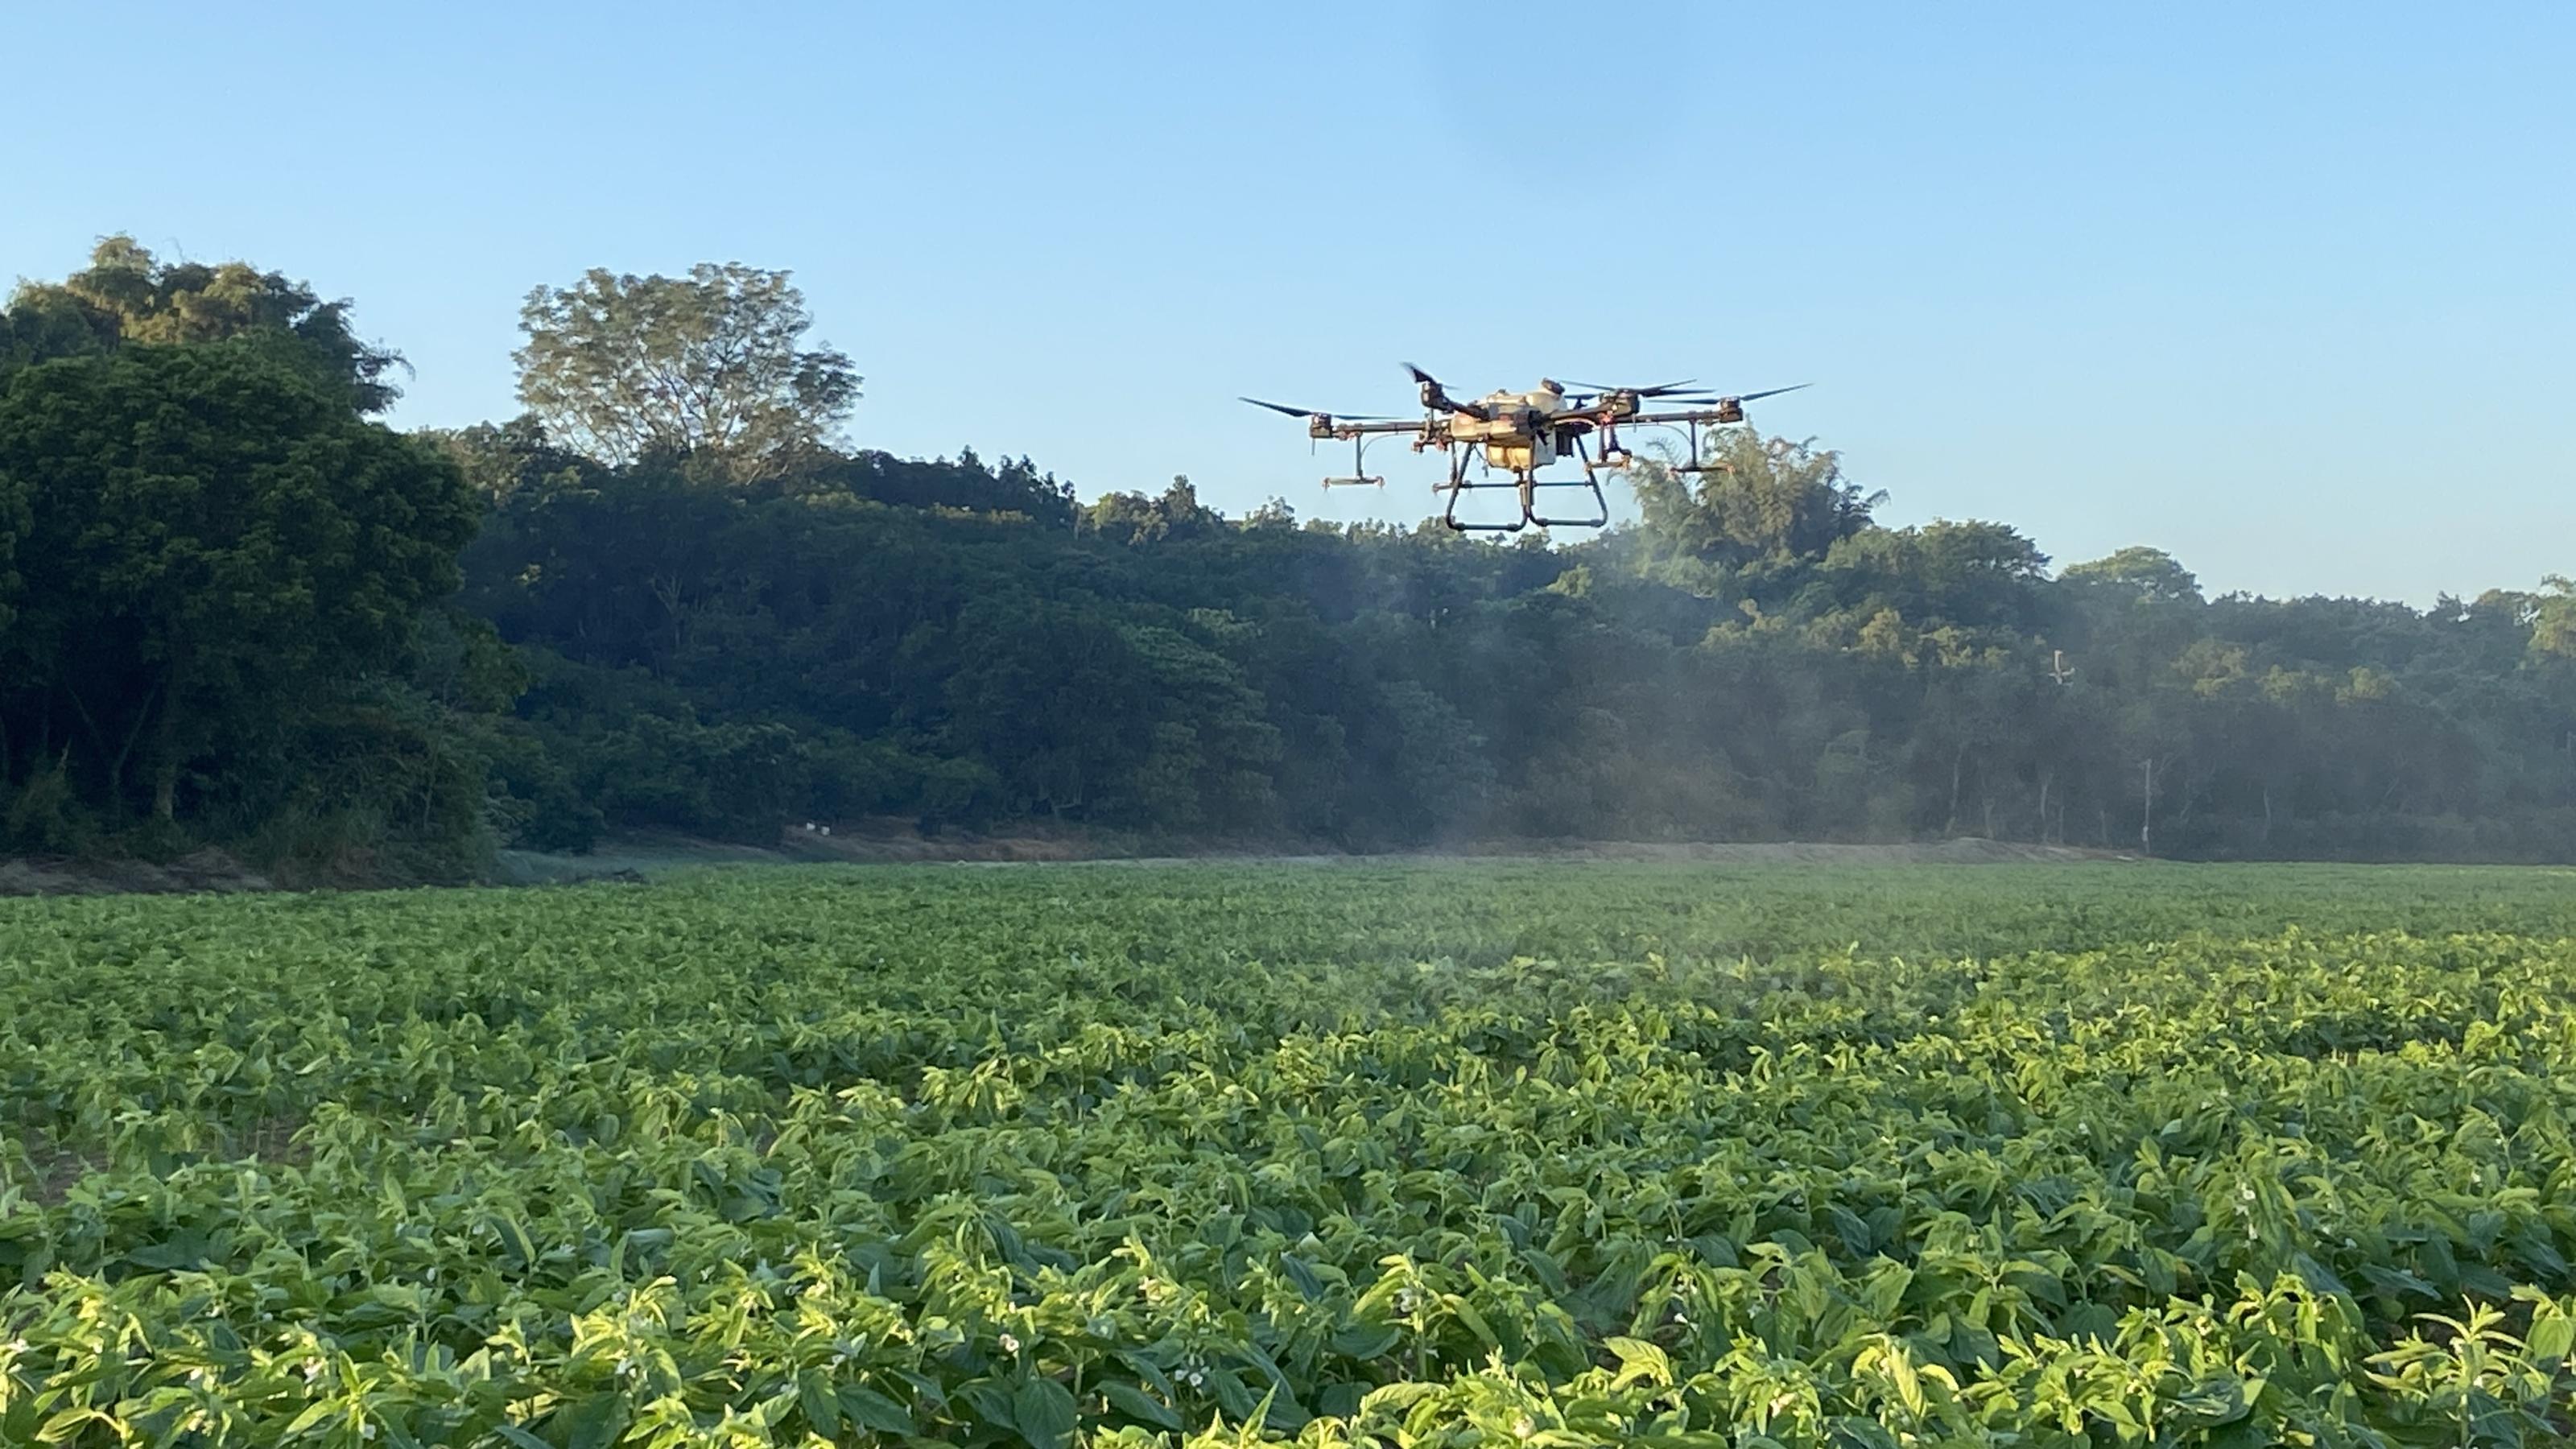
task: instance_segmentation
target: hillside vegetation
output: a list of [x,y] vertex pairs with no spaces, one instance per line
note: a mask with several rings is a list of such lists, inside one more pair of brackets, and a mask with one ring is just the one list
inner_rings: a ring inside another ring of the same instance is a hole
[[2361,599],[2208,597],[2183,563],[2146,546],[2060,567],[2003,522],[1888,528],[1830,450],[1744,433],[1723,444],[1724,472],[1635,474],[1639,521],[1600,538],[1473,543],[1440,529],[1300,523],[1284,503],[1225,517],[1187,482],[1079,497],[1028,460],[901,460],[848,441],[860,383],[846,355],[803,340],[809,322],[785,274],[708,266],[681,278],[593,275],[528,300],[520,418],[429,435],[386,428],[398,358],[355,337],[347,307],[254,266],[167,265],[120,238],[64,283],[24,285],[0,315],[0,850],[169,857],[215,842],[288,879],[464,878],[502,848],[583,849],[607,831],[660,831],[770,845],[783,827],[873,821],[936,834],[1025,824],[1162,842],[1369,850],[1502,839],[1911,841],[1972,836],[2195,856],[2564,860],[2576,856],[2576,594],[2563,578],[2418,608]]

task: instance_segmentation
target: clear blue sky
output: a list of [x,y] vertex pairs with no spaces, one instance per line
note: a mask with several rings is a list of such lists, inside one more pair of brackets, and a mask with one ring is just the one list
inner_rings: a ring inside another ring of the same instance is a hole
[[1235,403],[1238,392],[1366,413],[1410,407],[1401,358],[1478,391],[1550,374],[1610,382],[1687,375],[1734,389],[1817,383],[1755,412],[1759,424],[1841,449],[1854,479],[1890,491],[1889,522],[1980,516],[2019,525],[2062,564],[2141,542],[2173,549],[2214,590],[2362,593],[2418,602],[2576,569],[2576,5],[1558,5],[395,4],[99,5],[19,0],[0,15],[16,124],[0,150],[0,274],[57,278],[115,229],[172,255],[250,259],[355,300],[358,324],[418,367],[397,421],[441,425],[508,416],[520,298],[590,267],[671,272],[710,259],[793,268],[826,338],[867,374],[853,439],[903,453],[1027,454],[1092,494],[1188,475],[1229,512],[1284,494],[1304,516],[1427,513],[1432,463],[1387,450],[1390,490],[1325,494],[1296,425]]

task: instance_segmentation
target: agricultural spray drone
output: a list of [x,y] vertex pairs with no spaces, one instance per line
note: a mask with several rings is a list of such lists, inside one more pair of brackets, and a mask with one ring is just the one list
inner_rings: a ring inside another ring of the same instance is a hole
[[[1380,438],[1408,435],[1411,451],[1440,450],[1449,460],[1447,480],[1433,487],[1448,495],[1442,521],[1457,531],[1517,532],[1526,526],[1589,528],[1609,522],[1599,474],[1627,467],[1631,457],[1619,440],[1620,428],[1669,427],[1687,434],[1689,460],[1678,471],[1700,474],[1720,465],[1702,462],[1701,429],[1746,422],[1744,403],[1795,390],[1808,384],[1737,395],[1713,394],[1687,380],[1639,387],[1613,387],[1542,379],[1534,391],[1496,391],[1472,400],[1453,399],[1435,377],[1408,362],[1404,367],[1418,386],[1425,417],[1415,422],[1383,416],[1333,414],[1250,398],[1241,400],[1307,421],[1310,438],[1351,442],[1355,452],[1351,475],[1323,479],[1323,487],[1384,485],[1385,478],[1366,474],[1365,449]],[[1475,522],[1458,517],[1458,499],[1471,489],[1512,488],[1518,495],[1519,516],[1507,522]],[[1542,518],[1536,508],[1538,489],[1585,488],[1594,500],[1589,518]],[[1581,477],[1539,478],[1537,472],[1568,458],[1580,464]],[[1471,462],[1487,477],[1469,478]],[[1587,437],[1598,434],[1597,456]]]

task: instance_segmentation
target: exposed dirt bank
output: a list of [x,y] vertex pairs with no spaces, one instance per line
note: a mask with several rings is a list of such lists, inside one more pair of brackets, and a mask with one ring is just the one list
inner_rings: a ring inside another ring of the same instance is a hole
[[163,864],[131,860],[90,861],[40,858],[0,859],[0,896],[194,893],[268,890],[276,887],[268,877],[249,869],[220,850],[206,848]]
[[[1188,862],[1303,863],[1422,861],[1696,862],[1723,864],[1915,864],[2061,863],[2134,860],[2135,855],[2070,847],[1963,839],[1951,841],[1902,844],[1759,843],[1487,842],[1432,850],[1370,854],[1291,854],[1216,849],[1185,855],[1096,856],[1080,862],[1099,865],[1164,865]],[[1019,862],[997,860],[965,863],[1010,864]]]
[[[1202,861],[1249,863],[1315,863],[1403,860],[1486,860],[1861,864],[1942,863],[1961,864],[2070,862],[2133,859],[2113,852],[1968,839],[1934,843],[1859,845],[1808,843],[1664,843],[1496,841],[1386,854],[1303,853],[1234,845],[1175,850],[1168,842],[1147,848],[1067,834],[927,838],[906,831],[819,832],[796,828],[784,832],[774,848],[672,836],[618,838],[583,856],[501,851],[486,883],[507,886],[563,884],[592,880],[642,880],[677,869],[734,864],[937,862],[992,866],[1052,863],[1132,866]],[[204,849],[168,863],[42,859],[0,859],[0,896],[200,893],[273,890],[280,884],[218,850]]]

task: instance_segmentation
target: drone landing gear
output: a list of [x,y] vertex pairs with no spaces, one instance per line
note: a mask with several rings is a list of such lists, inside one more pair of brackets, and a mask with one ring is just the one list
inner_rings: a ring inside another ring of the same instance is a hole
[[[1543,479],[1522,475],[1508,481],[1475,482],[1455,477],[1447,487],[1448,501],[1442,521],[1453,530],[1464,532],[1518,532],[1528,526],[1553,527],[1600,527],[1608,522],[1606,498],[1591,478]],[[1456,514],[1460,496],[1469,490],[1511,489],[1516,492],[1520,516],[1506,522],[1484,522],[1462,519]],[[1542,516],[1537,511],[1537,490],[1555,488],[1586,489],[1593,498],[1592,518],[1570,518]]]
[[[1518,533],[1528,526],[1593,528],[1606,525],[1610,512],[1588,455],[1584,457],[1584,474],[1579,478],[1542,479],[1534,476],[1534,470],[1516,470],[1509,480],[1471,481],[1466,477],[1467,459],[1463,454],[1453,460],[1446,489],[1449,498],[1441,521],[1455,531]],[[1507,522],[1483,522],[1460,519],[1457,514],[1459,499],[1466,491],[1508,489],[1515,491],[1520,516]],[[1543,516],[1536,510],[1539,489],[1584,489],[1592,498],[1591,517],[1566,518]]]

